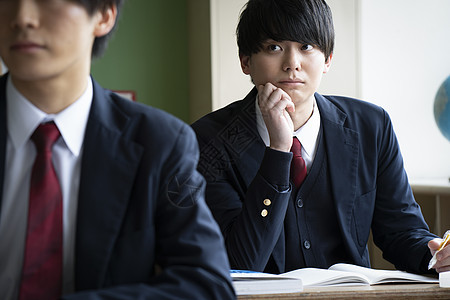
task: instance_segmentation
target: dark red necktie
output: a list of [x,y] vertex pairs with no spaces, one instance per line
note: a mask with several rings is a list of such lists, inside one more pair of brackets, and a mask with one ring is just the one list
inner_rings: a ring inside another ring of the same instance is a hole
[[294,185],[296,189],[298,189],[306,177],[307,171],[305,162],[301,154],[301,145],[299,141],[296,137],[293,137],[293,143],[291,149],[292,154],[293,152],[293,156],[291,164],[290,176],[291,180]]
[[61,189],[52,162],[52,147],[61,134],[55,124],[51,122],[39,126],[33,134],[31,138],[36,147],[37,155],[33,166],[31,178],[27,231],[23,270],[19,300],[31,299],[35,300],[40,299],[52,300],[60,297],[62,288],[62,269],[63,247],[62,222],[62,198]]

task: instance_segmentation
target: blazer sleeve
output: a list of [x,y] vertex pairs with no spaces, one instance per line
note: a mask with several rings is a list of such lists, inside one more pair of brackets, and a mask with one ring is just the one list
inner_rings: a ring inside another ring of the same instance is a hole
[[403,160],[395,134],[389,116],[384,111],[384,124],[379,145],[378,156],[375,204],[372,228],[375,243],[383,252],[383,257],[394,264],[398,269],[416,273],[427,273],[427,264],[431,255],[426,243],[437,236],[430,233],[419,206],[414,199],[403,164]]
[[[142,283],[118,284],[111,283],[106,287],[65,296],[63,299],[236,299],[229,274],[229,266],[220,230],[204,200],[205,183],[203,177],[197,172],[196,168],[199,156],[198,147],[193,130],[187,125],[182,125],[173,143],[171,149],[167,149],[167,159],[156,166],[157,178],[147,178],[148,190],[158,190],[156,199],[148,199],[143,201],[149,201],[149,211],[155,204],[154,213],[149,214],[145,211],[140,212],[146,218],[154,218],[153,224],[155,234],[146,239],[137,234],[131,236],[130,242],[138,238],[137,244],[144,249],[148,249],[148,258],[154,254],[156,269],[155,274],[148,274],[146,279]],[[122,245],[129,255],[133,250],[132,244]],[[121,272],[130,274],[133,270],[126,270],[123,266]],[[146,256],[141,262],[144,269],[147,262]],[[133,219],[128,217],[127,224],[133,224]],[[134,216],[139,220],[143,216]],[[133,251],[142,253],[142,249]],[[154,143],[154,147],[162,146]]]
[[[212,127],[202,121],[193,124],[200,146],[201,153],[200,157],[199,170],[205,177],[207,182],[206,193],[206,201],[219,225],[224,236],[231,268],[236,269],[245,269],[257,271],[263,271],[273,251],[282,231],[286,212],[291,191],[289,184],[289,168],[292,154],[280,152],[267,148],[263,150],[262,160],[254,157],[259,155],[249,150],[245,151],[239,148],[240,155],[236,156],[235,151],[231,151],[224,145],[229,143],[215,142],[219,133],[210,131]],[[260,147],[252,144],[249,149],[264,148],[263,143]]]

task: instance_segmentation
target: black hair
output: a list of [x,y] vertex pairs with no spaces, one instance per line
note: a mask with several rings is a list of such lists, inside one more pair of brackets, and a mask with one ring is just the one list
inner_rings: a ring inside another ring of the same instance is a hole
[[110,38],[115,30],[121,9],[122,5],[125,0],[71,0],[78,3],[82,5],[87,11],[90,16],[91,16],[98,11],[103,11],[115,4],[117,8],[117,16],[114,27],[112,29],[109,33],[103,36],[95,38],[92,50],[92,57],[100,57],[104,52],[107,47],[108,42]]
[[249,0],[241,13],[238,25],[236,31],[238,47],[240,56],[249,56],[259,52],[262,48],[263,44],[267,39],[271,39],[275,41],[294,41],[303,44],[310,44],[316,46],[323,52],[326,60],[333,51],[335,35],[331,10],[324,0]]

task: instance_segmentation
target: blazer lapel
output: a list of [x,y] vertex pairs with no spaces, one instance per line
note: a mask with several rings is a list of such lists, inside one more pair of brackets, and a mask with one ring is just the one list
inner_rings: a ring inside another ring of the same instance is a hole
[[94,97],[87,126],[83,150],[77,219],[76,240],[75,284],[76,290],[98,288],[104,285],[108,264],[115,242],[117,238],[130,196],[135,174],[142,154],[142,148],[127,137],[127,126],[130,121],[128,117],[116,107],[106,92],[94,82]]
[[351,230],[352,209],[355,202],[358,165],[359,147],[359,133],[344,126],[347,115],[322,96],[316,93],[315,95],[320,112],[322,121],[325,144],[325,148],[329,163],[329,167],[331,182],[332,195],[335,200],[337,214],[344,240],[350,248],[354,248],[354,243],[352,243]]

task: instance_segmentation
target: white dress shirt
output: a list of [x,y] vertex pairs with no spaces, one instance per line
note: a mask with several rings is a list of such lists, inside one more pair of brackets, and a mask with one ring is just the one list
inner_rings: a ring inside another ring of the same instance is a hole
[[63,293],[68,293],[74,291],[74,260],[76,215],[80,176],[82,148],[86,126],[93,96],[93,91],[91,78],[87,77],[87,88],[81,97],[69,107],[55,115],[47,115],[32,104],[15,88],[9,76],[6,89],[7,125],[7,141],[6,160],[3,187],[3,199],[1,204],[0,225],[0,295],[2,299],[17,299],[23,264],[27,224],[29,192],[31,173],[36,154],[35,146],[29,138],[40,123],[53,120],[61,133],[61,137],[54,145],[52,158],[56,173],[61,185],[63,204]]
[[[302,146],[302,156],[305,161],[308,173],[313,161],[316,153],[321,120],[320,117],[320,113],[318,108],[316,102],[314,102],[313,112],[311,116],[304,125],[294,132],[293,135],[298,138]],[[256,116],[257,128],[260,135],[267,147],[270,146],[270,140],[268,132],[260,109],[258,103],[258,95],[255,102],[256,112]]]

